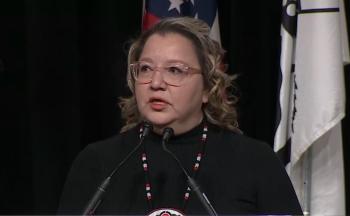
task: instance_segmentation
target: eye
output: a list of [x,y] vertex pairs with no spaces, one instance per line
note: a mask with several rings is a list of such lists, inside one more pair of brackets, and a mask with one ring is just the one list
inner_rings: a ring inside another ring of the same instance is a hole
[[185,70],[180,66],[178,66],[174,65],[176,66],[171,66],[167,67],[167,72],[172,73],[170,74],[177,75],[184,74],[185,72]]
[[152,72],[153,70],[153,68],[149,65],[144,63],[140,63],[139,66],[139,72],[141,73],[145,73]]

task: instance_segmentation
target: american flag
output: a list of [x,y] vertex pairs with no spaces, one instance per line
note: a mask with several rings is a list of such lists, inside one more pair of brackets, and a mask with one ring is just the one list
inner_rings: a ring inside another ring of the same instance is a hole
[[220,36],[218,19],[217,8],[217,4],[216,0],[144,0],[143,9],[143,16],[142,29],[146,30],[163,18],[170,17],[188,16],[203,20],[211,27],[211,32],[210,34],[212,38],[220,42]]

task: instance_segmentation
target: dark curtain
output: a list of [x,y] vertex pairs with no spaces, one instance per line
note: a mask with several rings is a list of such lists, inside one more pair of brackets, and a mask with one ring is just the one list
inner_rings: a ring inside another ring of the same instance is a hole
[[[126,87],[126,54],[130,40],[140,34],[142,1],[118,1],[114,0],[94,1],[75,0],[59,1],[18,0],[16,1],[0,1],[0,57],[1,111],[0,115],[1,135],[1,165],[0,214],[54,214],[58,204],[61,191],[69,168],[76,155],[89,143],[106,138],[118,132],[122,125],[117,98],[131,94]],[[230,73],[239,75],[236,82],[239,88],[240,101],[239,106],[240,126],[247,135],[266,141],[272,145],[275,125],[277,76],[279,67],[281,1],[228,1],[218,0],[222,43],[227,51],[227,60],[230,65]],[[350,182],[349,173],[350,162],[349,155],[350,149],[349,132],[350,116],[347,110],[348,116],[343,120],[344,150],[346,173],[346,182]],[[346,67],[347,96],[349,94],[349,78],[350,68]],[[350,212],[348,201],[346,212]],[[349,184],[346,192],[349,196]],[[349,110],[349,100],[346,109]]]

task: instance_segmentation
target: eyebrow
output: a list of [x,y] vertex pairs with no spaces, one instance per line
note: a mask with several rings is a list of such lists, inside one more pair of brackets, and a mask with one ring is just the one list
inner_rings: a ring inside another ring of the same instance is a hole
[[[176,59],[169,59],[171,60],[167,60],[165,63],[165,64],[174,63],[180,63],[185,65],[187,66],[191,65],[189,63],[182,60]],[[147,57],[145,58],[140,58],[139,61],[141,61],[148,62],[154,64],[155,62],[154,63],[153,59]]]

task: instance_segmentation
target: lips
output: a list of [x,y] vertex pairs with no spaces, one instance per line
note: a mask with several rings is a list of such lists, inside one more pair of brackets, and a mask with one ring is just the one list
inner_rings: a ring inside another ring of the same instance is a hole
[[169,104],[169,102],[162,98],[155,97],[151,97],[153,98],[150,98],[149,102],[150,106],[153,110],[160,111],[165,109]]

